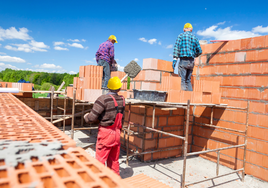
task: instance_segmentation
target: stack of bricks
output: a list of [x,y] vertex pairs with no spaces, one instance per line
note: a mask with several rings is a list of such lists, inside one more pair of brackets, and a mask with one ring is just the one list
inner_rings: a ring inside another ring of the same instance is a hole
[[[124,182],[119,176],[92,157],[81,148],[75,147],[75,141],[71,139],[58,129],[52,124],[48,122],[12,95],[3,93],[0,96],[0,140],[11,140],[7,142],[25,141],[31,143],[41,143],[46,147],[51,148],[50,143],[54,143],[55,141],[59,141],[63,147],[55,154],[39,158],[35,156],[29,156],[30,160],[27,160],[19,162],[14,165],[8,162],[6,153],[0,156],[0,164],[1,168],[0,173],[0,187],[16,187],[20,188],[25,187],[30,187],[43,188],[41,187],[51,188],[55,187],[62,188],[68,188],[72,187],[79,188],[87,187],[96,188],[121,188],[132,187]],[[24,156],[35,148],[29,147],[29,150],[20,151]],[[3,154],[8,147],[8,146],[5,144],[1,146]],[[7,156],[13,160],[18,160],[16,156]]]
[[102,66],[88,65],[86,66],[80,66],[79,71],[79,77],[74,77],[73,86],[74,87],[67,87],[67,96],[71,97],[72,99],[73,95],[73,89],[76,89],[76,99],[86,101],[92,101],[94,102],[102,93],[101,87],[102,85],[103,68]]
[[[256,37],[204,45],[201,46],[203,51],[201,57],[196,59],[194,75],[196,78],[199,77],[201,81],[216,81],[220,82],[221,103],[225,103],[231,106],[246,108],[249,100],[248,138],[245,173],[249,174],[264,180],[268,182],[268,124],[268,87],[268,36]],[[244,138],[234,134],[227,134],[230,132],[216,129],[206,128],[195,124],[193,130],[193,151],[199,151],[205,148],[210,149],[236,144],[244,144]],[[214,112],[214,124],[224,127],[245,131],[246,116],[246,112],[230,109],[216,109]],[[221,152],[221,164],[222,164],[234,169],[238,169],[242,167],[243,153],[243,149],[240,148],[236,149],[226,150]],[[195,121],[209,124],[210,108],[196,107],[194,113]],[[217,160],[216,153],[211,153],[201,156],[213,161]]]
[[[18,88],[20,92],[21,91],[32,91],[32,87],[34,87],[34,84],[30,83],[21,83],[5,82],[0,82],[0,88]],[[15,96],[20,97],[32,97],[32,93],[14,93]]]
[[[163,91],[167,92],[166,102],[181,103],[186,103],[188,99],[193,103],[207,103],[220,104],[221,95],[220,90],[220,82],[212,80],[199,80],[193,79],[192,83],[193,85],[193,91],[181,91],[181,79],[178,75],[173,73],[172,62],[158,59],[149,58],[143,60],[143,70],[133,79],[131,81],[129,90],[126,89],[128,81],[124,80],[122,90],[120,93],[126,98],[134,98],[132,89],[143,90]],[[121,79],[126,73],[118,71],[116,72],[112,72],[111,76],[117,76]]]
[[[181,156],[182,150],[178,147],[182,146],[182,140],[180,139],[163,134],[159,134],[154,132],[147,131],[140,127],[130,127],[131,130],[140,133],[137,135],[130,135],[129,140],[129,147],[132,151],[139,152],[144,152],[149,151],[170,149],[176,147],[178,148],[166,151],[161,151],[150,154],[146,154],[142,156],[141,161],[153,161],[159,159],[169,158],[170,157]],[[180,109],[172,111],[163,111],[156,108],[155,115],[154,128],[158,130],[170,133],[175,135],[184,136],[184,121],[185,113],[184,109]],[[152,127],[152,116],[153,112],[152,108],[146,108],[142,106],[134,107],[132,105],[131,110],[130,122],[148,127]],[[126,149],[127,135],[121,132],[121,143],[122,149]],[[125,127],[127,124],[129,111],[128,106],[126,106],[125,119]],[[192,139],[191,135],[189,137],[189,150]],[[190,123],[189,128],[189,135],[191,132],[192,126]],[[194,117],[190,116],[190,120]]]

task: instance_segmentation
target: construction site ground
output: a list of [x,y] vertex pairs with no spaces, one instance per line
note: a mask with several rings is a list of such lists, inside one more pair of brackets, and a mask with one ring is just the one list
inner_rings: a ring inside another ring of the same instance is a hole
[[[121,150],[120,157],[120,174],[123,179],[137,175],[142,173],[163,183],[170,186],[176,188],[180,187],[183,167],[183,162],[182,157],[165,159],[160,160],[152,162],[142,162],[134,157],[129,161],[129,166],[126,165],[126,153]],[[239,174],[230,174],[232,175],[225,176],[211,180],[201,183],[189,186],[193,188],[208,187],[227,188],[268,188],[268,183],[260,180],[250,175],[246,175],[245,182],[241,182]],[[210,161],[203,158],[196,156],[186,158],[187,159],[186,180],[186,184],[197,181],[216,176],[216,163]],[[97,130],[91,130],[91,134],[87,129],[82,131],[75,131],[74,138],[78,146],[84,148],[91,156],[95,157],[95,146],[97,135]],[[227,167],[220,165],[219,175],[227,173],[234,171]],[[66,127],[65,135],[71,136],[70,127]]]

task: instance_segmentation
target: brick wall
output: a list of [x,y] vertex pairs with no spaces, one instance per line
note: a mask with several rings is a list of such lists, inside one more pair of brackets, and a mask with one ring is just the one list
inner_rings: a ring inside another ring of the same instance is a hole
[[[246,173],[267,181],[268,181],[268,97],[268,46],[268,36],[257,37],[218,43],[202,45],[203,53],[201,57],[196,59],[194,73],[195,80],[199,79],[202,81],[220,81],[221,102],[232,106],[246,108],[248,99],[250,102],[249,114],[248,141],[246,160]],[[199,151],[205,149],[214,149],[220,147],[229,146],[225,143],[231,144],[244,144],[244,138],[234,133],[228,134],[228,131],[219,130],[215,130],[211,128],[206,128],[195,124],[193,128],[193,142],[192,151]],[[214,124],[219,126],[241,130],[245,130],[246,113],[236,110],[224,109],[216,109],[214,113]],[[243,149],[239,149],[223,150],[220,163],[234,169],[242,168]],[[195,117],[194,121],[199,122],[203,122],[210,123],[210,108],[196,107],[194,113]],[[209,153],[201,156],[210,160],[216,161],[216,153]]]

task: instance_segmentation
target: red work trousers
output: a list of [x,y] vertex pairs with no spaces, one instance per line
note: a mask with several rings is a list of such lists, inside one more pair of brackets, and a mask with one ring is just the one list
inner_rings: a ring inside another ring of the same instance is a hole
[[118,112],[118,106],[116,101],[112,95],[109,95],[113,98],[117,112],[117,113],[114,124],[111,126],[103,127],[105,126],[99,126],[99,130],[97,139],[96,150],[96,159],[100,161],[101,163],[105,165],[106,160],[107,162],[107,166],[113,170],[113,171],[119,175],[120,175],[119,168],[119,164],[120,144],[120,134],[122,126],[122,120],[123,114]]

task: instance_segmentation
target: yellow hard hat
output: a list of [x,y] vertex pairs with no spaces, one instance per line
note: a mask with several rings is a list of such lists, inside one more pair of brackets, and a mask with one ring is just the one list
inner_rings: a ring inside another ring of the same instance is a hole
[[110,35],[108,39],[116,40],[115,41],[115,43],[118,43],[117,40],[116,36],[112,35]]
[[107,87],[112,90],[117,90],[121,88],[122,84],[120,79],[116,76],[111,78],[110,78],[108,82]]
[[193,29],[192,25],[190,23],[186,23],[184,26],[184,29],[188,28],[192,28]]

